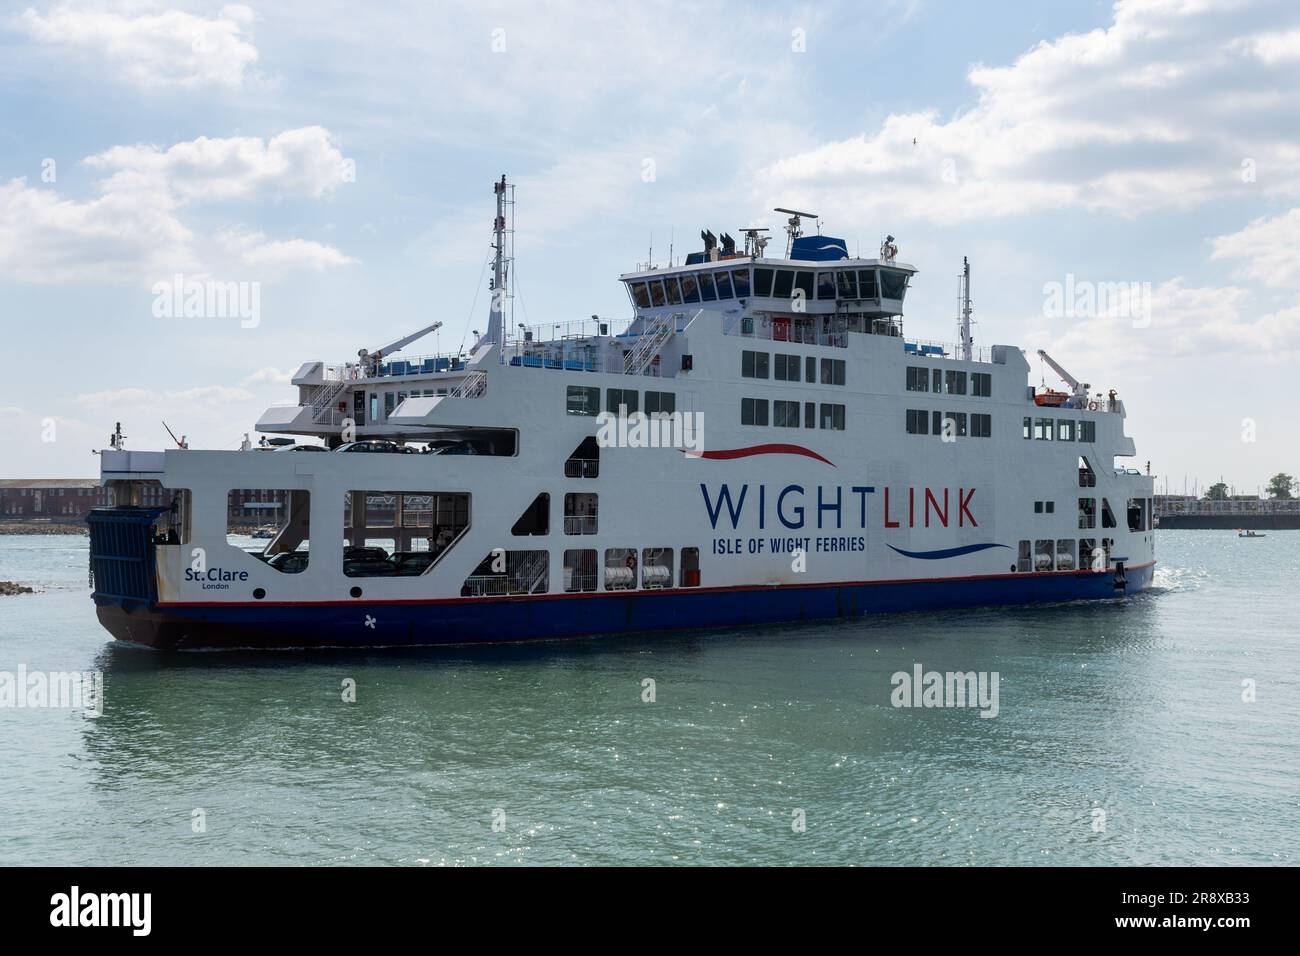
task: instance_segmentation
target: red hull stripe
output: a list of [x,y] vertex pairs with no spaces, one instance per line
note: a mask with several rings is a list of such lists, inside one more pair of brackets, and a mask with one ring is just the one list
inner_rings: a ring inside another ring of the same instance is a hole
[[791,444],[771,443],[744,448],[705,451],[697,453],[687,452],[688,456],[717,460],[730,460],[760,455],[775,454],[787,454],[808,457],[836,467],[833,463],[819,454],[805,447]]

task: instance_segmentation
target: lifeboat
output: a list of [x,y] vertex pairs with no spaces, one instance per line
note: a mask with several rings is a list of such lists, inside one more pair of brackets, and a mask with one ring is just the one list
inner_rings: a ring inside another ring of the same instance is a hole
[[1034,400],[1036,405],[1048,407],[1059,407],[1063,405],[1068,397],[1068,393],[1051,389],[1048,389],[1035,395]]

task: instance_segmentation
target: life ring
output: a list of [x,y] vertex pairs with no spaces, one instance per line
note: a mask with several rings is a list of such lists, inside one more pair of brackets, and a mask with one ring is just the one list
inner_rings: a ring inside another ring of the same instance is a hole
[[1096,401],[1089,401],[1088,405],[1087,407],[1089,411],[1099,411],[1099,403]]

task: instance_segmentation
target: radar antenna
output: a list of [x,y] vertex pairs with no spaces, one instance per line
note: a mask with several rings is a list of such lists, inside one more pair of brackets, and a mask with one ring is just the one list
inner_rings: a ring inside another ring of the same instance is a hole
[[740,230],[745,237],[745,255],[754,258],[762,258],[766,246],[771,238],[760,234],[771,231],[766,227],[749,227]]
[[788,237],[786,259],[790,258],[793,247],[793,242],[803,234],[801,227],[801,218],[808,218],[817,219],[817,214],[796,211],[791,209],[778,207],[773,210],[779,213],[790,215],[787,221],[786,230]]

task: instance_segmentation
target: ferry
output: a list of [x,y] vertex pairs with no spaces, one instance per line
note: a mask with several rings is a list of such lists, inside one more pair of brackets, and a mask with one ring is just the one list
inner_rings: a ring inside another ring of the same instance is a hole
[[[487,328],[463,354],[411,355],[410,347],[438,323],[342,362],[306,361],[292,377],[296,401],[269,408],[255,425],[263,440],[232,450],[128,450],[120,428],[99,455],[111,504],[90,514],[92,598],[101,624],[121,641],[165,649],[393,646],[472,644],[676,629],[734,628],[888,613],[1126,597],[1150,588],[1154,567],[1153,478],[1122,463],[1136,453],[1117,392],[1095,392],[1041,352],[1068,390],[1033,387],[1026,353],[1012,345],[974,345],[969,264],[964,265],[954,345],[912,338],[904,332],[903,307],[917,268],[902,261],[892,235],[873,258],[850,254],[846,241],[803,228],[812,215],[789,210],[783,252],[762,227],[701,233],[701,249],[667,265],[646,263],[621,276],[630,314],[528,327],[513,322],[514,186],[497,180]],[[241,503],[277,517],[271,538],[259,547],[237,532]]]

